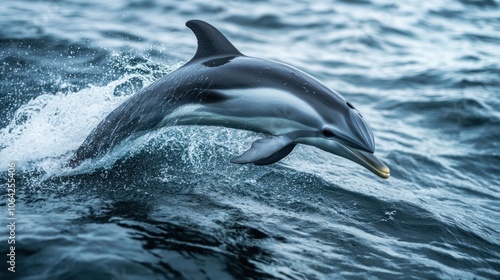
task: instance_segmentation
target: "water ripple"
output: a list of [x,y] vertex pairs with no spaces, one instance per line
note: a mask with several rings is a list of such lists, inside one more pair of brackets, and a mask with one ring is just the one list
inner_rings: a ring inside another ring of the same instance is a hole
[[[4,165],[13,160],[18,164],[20,228],[30,228],[18,234],[19,277],[26,279],[83,279],[178,278],[237,279],[247,278],[284,279],[375,278],[439,278],[496,279],[500,272],[499,173],[500,159],[500,112],[498,48],[500,41],[497,0],[451,0],[429,3],[414,1],[389,2],[380,0],[309,2],[223,0],[212,2],[193,0],[173,4],[156,1],[128,1],[36,2],[24,0],[3,3],[0,13],[0,124],[0,161]],[[264,167],[231,165],[228,161],[245,150],[262,135],[215,127],[175,127],[159,130],[124,145],[122,150],[78,171],[67,170],[64,163],[102,117],[130,95],[188,61],[197,48],[194,35],[183,25],[191,18],[205,19],[222,30],[244,54],[278,60],[294,65],[326,83],[357,106],[374,129],[378,154],[391,169],[390,180],[379,180],[355,164],[312,147],[299,147],[280,163]],[[6,243],[1,243],[1,252],[7,252]]]

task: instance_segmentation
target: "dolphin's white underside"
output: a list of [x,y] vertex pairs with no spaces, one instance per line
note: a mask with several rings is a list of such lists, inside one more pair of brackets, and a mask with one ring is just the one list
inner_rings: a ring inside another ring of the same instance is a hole
[[303,115],[307,115],[313,123],[321,122],[322,120],[318,112],[309,104],[287,92],[278,89],[268,88],[253,88],[251,89],[239,89],[223,90],[219,91],[230,98],[216,105],[190,104],[181,106],[164,118],[159,126],[165,126],[174,124],[181,125],[212,125],[223,126],[232,128],[249,130],[276,135],[280,135],[299,130],[313,130],[316,128],[304,124]]

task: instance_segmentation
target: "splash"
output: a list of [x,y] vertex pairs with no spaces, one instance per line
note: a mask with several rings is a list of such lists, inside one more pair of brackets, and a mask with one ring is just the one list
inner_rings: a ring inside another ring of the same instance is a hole
[[[19,108],[8,125],[0,130],[0,166],[5,166],[11,162],[16,162],[20,169],[26,171],[35,171],[47,174],[52,174],[60,172],[74,152],[98,123],[108,114],[128,98],[135,91],[129,90],[138,84],[145,86],[151,83],[160,72],[164,72],[164,69],[157,69],[150,71],[143,71],[151,63],[147,60],[146,63],[125,67],[128,71],[122,77],[103,86],[90,85],[86,88],[76,92],[65,92],[62,85],[60,91],[54,94],[42,94]],[[167,73],[180,66],[177,64],[167,69]]]

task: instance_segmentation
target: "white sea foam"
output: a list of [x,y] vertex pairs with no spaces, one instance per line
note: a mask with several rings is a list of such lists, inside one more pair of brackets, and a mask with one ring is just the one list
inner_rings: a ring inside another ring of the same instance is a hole
[[20,169],[29,170],[35,169],[39,171],[52,173],[54,168],[59,168],[64,165],[72,154],[79,146],[96,125],[111,111],[129,97],[127,96],[115,96],[114,92],[116,87],[138,76],[130,74],[111,82],[104,86],[96,86],[92,85],[77,92],[58,92],[54,94],[43,94],[23,105],[17,110],[14,117],[6,127],[0,130],[0,166],[5,166],[10,162],[16,162]]

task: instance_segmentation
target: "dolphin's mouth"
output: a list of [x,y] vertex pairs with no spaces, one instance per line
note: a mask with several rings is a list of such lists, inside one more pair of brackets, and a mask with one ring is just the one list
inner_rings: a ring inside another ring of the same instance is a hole
[[390,171],[388,167],[377,157],[374,154],[354,148],[343,145],[353,156],[349,158],[354,161],[368,169],[380,177],[386,179],[390,177]]

